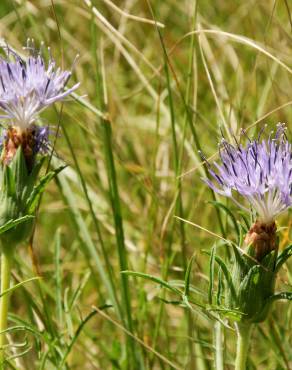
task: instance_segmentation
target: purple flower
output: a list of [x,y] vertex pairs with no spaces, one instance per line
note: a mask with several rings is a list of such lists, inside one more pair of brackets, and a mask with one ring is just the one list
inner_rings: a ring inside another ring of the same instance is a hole
[[0,108],[4,113],[0,118],[7,119],[12,126],[19,127],[20,130],[25,130],[35,121],[39,113],[52,104],[66,97],[79,86],[79,82],[65,91],[65,87],[71,75],[71,71],[63,71],[55,66],[55,62],[51,57],[46,65],[40,51],[36,50],[28,39],[27,49],[30,51],[30,55],[25,61],[16,53],[8,47],[3,47],[7,57],[5,58],[0,57]]
[[207,168],[214,181],[205,178],[204,181],[216,192],[231,198],[238,206],[247,210],[245,207],[234,198],[234,193],[237,193],[247,200],[252,208],[256,211],[259,221],[266,223],[273,222],[277,216],[289,208],[292,204],[292,146],[288,141],[285,134],[286,128],[284,124],[279,123],[275,134],[272,132],[267,140],[260,140],[261,136],[254,140],[250,140],[245,147],[237,143],[235,147],[229,143],[223,138],[220,144],[220,151],[221,164],[214,162],[214,170],[209,163]]

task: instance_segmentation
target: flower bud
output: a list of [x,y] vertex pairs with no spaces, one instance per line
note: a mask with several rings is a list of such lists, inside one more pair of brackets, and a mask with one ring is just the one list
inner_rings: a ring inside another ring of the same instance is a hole
[[276,223],[273,221],[268,223],[264,223],[257,220],[254,225],[250,229],[247,234],[245,240],[246,245],[251,246],[251,248],[254,248],[254,256],[256,260],[260,262],[263,258],[273,250],[276,250],[277,246],[276,229]]
[[256,323],[265,320],[271,305],[271,298],[274,293],[276,274],[276,266],[278,246],[278,241],[276,235],[276,227],[275,223],[264,224],[257,221],[250,229],[246,236],[245,241],[247,249],[245,253],[235,250],[235,261],[233,267],[232,277],[233,287],[233,295],[229,292],[228,304],[231,308],[240,311],[240,322]]
[[[23,148],[20,145],[16,150],[15,154],[6,165],[8,157],[4,155],[0,168],[1,183],[0,200],[0,225],[4,225],[8,222],[29,214],[31,215],[35,213],[28,210],[29,200],[36,182],[39,171],[44,160],[40,160],[40,161],[28,166]],[[33,221],[29,220],[0,235],[1,243],[9,248],[10,248],[26,240],[31,234],[33,226]],[[12,152],[8,152],[9,156]]]

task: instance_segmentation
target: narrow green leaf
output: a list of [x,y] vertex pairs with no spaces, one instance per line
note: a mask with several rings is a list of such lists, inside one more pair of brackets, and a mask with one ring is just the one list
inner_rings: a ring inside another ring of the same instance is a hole
[[228,268],[223,260],[218,256],[216,256],[215,259],[216,261],[220,266],[227,282],[229,288],[234,299],[237,299],[237,296],[235,288],[233,282],[231,274]]
[[55,238],[55,262],[55,271],[56,293],[56,311],[59,325],[62,325],[62,318],[63,314],[62,303],[62,274],[60,257],[61,237],[61,232],[60,228],[59,228],[56,233]]
[[131,271],[123,271],[120,273],[125,274],[131,276],[135,276],[143,278],[154,282],[160,285],[181,296],[183,295],[183,292],[176,288],[172,286],[168,283],[159,278],[149,274]]
[[32,215],[25,215],[15,220],[11,220],[6,223],[0,227],[0,234],[1,234],[11,229],[20,224],[28,221],[34,218],[34,216]]
[[82,279],[78,285],[77,288],[74,293],[72,297],[69,302],[68,309],[71,311],[79,297],[88,281],[90,277],[91,273],[90,271],[86,271],[83,278]]
[[38,205],[39,200],[41,195],[45,189],[46,185],[63,170],[63,169],[67,167],[63,165],[52,171],[51,171],[41,178],[38,185],[35,186],[29,198],[26,203],[26,208],[28,213],[30,214],[34,213],[35,210]]
[[23,281],[4,291],[0,294],[0,298],[1,297],[9,293],[11,293],[20,287],[29,282],[41,279],[41,277],[37,276],[38,277],[33,277]]
[[250,229],[251,224],[247,217],[246,218],[246,213],[243,212],[245,211],[238,211],[238,212],[241,216],[244,222],[244,226],[242,223],[241,226],[244,230],[245,233],[248,232],[249,228]]
[[224,289],[224,285],[222,273],[222,269],[223,268],[219,267],[218,276],[218,287],[216,299],[216,302],[218,306],[221,304],[221,297],[223,293]]
[[291,245],[284,249],[280,255],[278,257],[276,263],[276,267],[275,271],[278,272],[282,266],[288,259],[291,255],[292,257],[292,243]]
[[[207,295],[205,291],[205,290],[200,289],[195,285],[190,282],[189,285],[189,294],[192,293],[198,294],[199,295],[205,299],[207,299]],[[185,281],[183,280],[169,280],[168,282],[171,286],[180,288],[184,288],[185,290]]]
[[193,255],[190,260],[188,264],[187,269],[185,275],[185,284],[184,295],[188,296],[189,295],[190,285],[190,277],[193,263],[195,256],[196,255]]
[[83,328],[88,321],[94,316],[98,313],[98,312],[94,310],[89,314],[87,316],[80,324],[75,333],[60,363],[59,368],[62,369],[65,364],[67,358],[71,351],[74,344],[78,338]]
[[[224,275],[232,295],[234,299],[237,299],[237,295],[236,292],[232,279],[231,273],[230,273],[228,268],[225,263],[219,256],[215,256],[215,260],[220,266]],[[208,251],[202,251],[205,253],[210,255],[210,252]]]
[[216,244],[212,247],[211,252],[209,266],[209,280],[208,297],[208,301],[210,305],[212,304],[212,300],[214,281],[214,270],[215,266],[216,248]]

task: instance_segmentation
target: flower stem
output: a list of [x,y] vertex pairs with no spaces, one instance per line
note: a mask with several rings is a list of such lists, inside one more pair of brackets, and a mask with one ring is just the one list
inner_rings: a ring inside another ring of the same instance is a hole
[[218,320],[215,324],[214,332],[215,358],[215,369],[218,370],[224,370],[224,337],[222,325]]
[[[2,295],[0,301],[0,370],[4,369],[5,354],[4,347],[6,343],[6,333],[2,333],[7,327],[7,315],[8,313],[9,293]],[[1,258],[1,294],[9,288],[10,284],[10,276],[11,266],[12,254],[3,252]]]
[[238,324],[236,328],[237,334],[237,349],[235,365],[235,370],[246,370],[246,364],[249,345],[250,338],[251,334],[252,325],[250,324]]

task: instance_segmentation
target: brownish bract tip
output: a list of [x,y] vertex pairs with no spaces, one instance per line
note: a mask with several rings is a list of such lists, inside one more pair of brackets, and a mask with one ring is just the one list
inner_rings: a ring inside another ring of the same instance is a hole
[[6,137],[4,144],[4,148],[2,154],[1,160],[3,164],[8,165],[14,157],[18,148],[21,146],[23,151],[24,156],[29,169],[33,160],[33,151],[34,141],[33,130],[29,129],[24,130],[20,130],[17,128],[12,127],[7,130]]
[[252,245],[255,249],[256,255],[255,253],[255,258],[260,261],[269,253],[277,248],[276,233],[277,228],[275,222],[273,221],[269,223],[263,223],[257,220],[254,225],[250,229],[245,238],[245,243],[248,245]]

